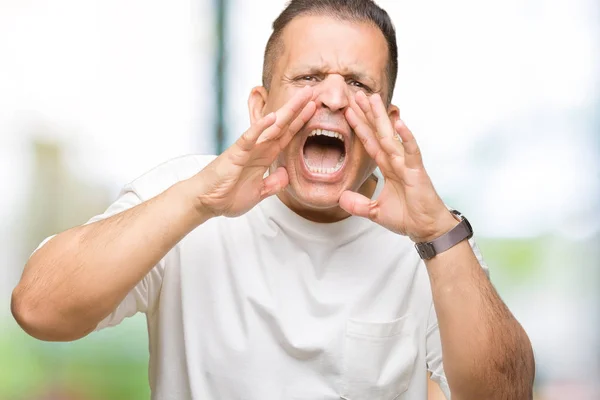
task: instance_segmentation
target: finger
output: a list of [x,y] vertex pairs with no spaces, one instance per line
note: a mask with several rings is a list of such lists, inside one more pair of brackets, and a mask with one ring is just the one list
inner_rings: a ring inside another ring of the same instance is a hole
[[353,96],[349,96],[349,101],[350,105],[349,109],[350,107],[362,121],[363,120],[367,123],[368,123],[368,119],[365,115],[358,103],[356,98],[357,94]]
[[264,131],[260,136],[258,142],[259,143],[270,140],[275,140],[285,133],[288,127],[296,117],[300,114],[311,99],[313,94],[313,90],[311,86],[306,86],[297,93],[283,106],[275,112],[276,116],[276,120],[274,124]]
[[244,150],[250,150],[254,145],[259,137],[261,133],[274,124],[276,120],[276,116],[273,111],[260,119],[247,130],[237,141],[238,146]]
[[382,149],[380,144],[371,128],[364,119],[360,119],[353,108],[347,108],[345,116],[350,126],[363,145],[367,153],[377,164],[382,171],[389,169],[389,162],[385,153]]
[[374,118],[375,125],[382,148],[393,158],[399,157],[403,157],[404,153],[404,149],[400,140],[400,138],[396,133],[393,125],[390,119],[385,106],[379,94],[376,93],[369,99]]
[[347,190],[342,193],[339,202],[340,207],[351,215],[367,218],[373,221],[377,219],[378,213],[377,203],[374,201],[361,194]]
[[414,169],[423,168],[423,162],[421,152],[419,147],[412,133],[404,123],[402,120],[398,120],[395,125],[395,130],[401,138],[404,149],[404,153],[405,163],[406,167]]
[[[402,147],[398,142],[393,140],[394,136],[393,132],[393,128],[379,94],[375,94],[371,96],[371,99],[375,98],[375,104],[372,104],[370,99],[362,92],[358,92],[356,95],[356,102],[366,119],[371,128],[375,133],[375,137],[379,140],[381,148],[388,154],[396,158],[403,157],[403,151]],[[383,108],[383,112],[381,109],[375,110],[375,105]],[[390,129],[393,133],[389,133]]]
[[373,118],[373,122],[380,138],[390,137],[394,137],[394,130],[392,124],[388,115],[387,110],[379,94],[375,92],[369,99],[369,104],[372,112]]
[[374,127],[375,123],[374,117],[369,100],[365,93],[359,90],[355,96],[355,100],[357,104],[365,116],[366,120],[370,124]]
[[302,112],[298,115],[288,128],[287,131],[280,140],[281,147],[285,147],[296,133],[310,120],[314,114],[316,110],[316,103],[313,101],[309,101],[307,105],[303,108]]
[[[380,143],[381,148],[394,159],[395,158],[402,158],[404,154],[404,150],[401,143],[398,139],[399,138],[396,134],[392,123],[387,112],[387,110],[379,94],[375,93],[368,100],[365,95],[360,101],[363,108],[370,110],[370,117]],[[403,163],[403,160],[397,160],[393,164]]]
[[354,109],[348,108],[345,113],[346,119],[358,138],[362,141],[363,146],[371,158],[375,159],[377,155],[382,149],[371,128],[367,124],[365,120],[359,117]]
[[263,186],[260,194],[261,200],[278,193],[282,190],[288,185],[289,181],[289,177],[285,168],[280,166],[276,171],[266,177],[263,181]]

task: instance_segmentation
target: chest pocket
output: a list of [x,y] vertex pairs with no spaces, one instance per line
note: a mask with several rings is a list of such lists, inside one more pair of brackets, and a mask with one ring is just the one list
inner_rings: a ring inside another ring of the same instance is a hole
[[408,315],[390,322],[377,323],[348,320],[346,327],[343,349],[343,364],[340,393],[342,399],[351,400],[392,400],[397,398],[408,389],[416,363],[418,348],[418,343],[414,321]]

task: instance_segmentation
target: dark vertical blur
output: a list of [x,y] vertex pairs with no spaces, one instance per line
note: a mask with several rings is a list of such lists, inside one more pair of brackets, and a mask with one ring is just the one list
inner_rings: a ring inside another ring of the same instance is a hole
[[217,154],[221,154],[224,150],[226,133],[226,124],[224,120],[225,96],[226,89],[225,84],[226,64],[227,64],[225,47],[227,26],[226,24],[227,16],[227,0],[216,0],[216,27],[217,33],[216,37],[217,41],[216,76],[216,83],[215,87],[216,93],[216,134],[215,141],[217,149]]

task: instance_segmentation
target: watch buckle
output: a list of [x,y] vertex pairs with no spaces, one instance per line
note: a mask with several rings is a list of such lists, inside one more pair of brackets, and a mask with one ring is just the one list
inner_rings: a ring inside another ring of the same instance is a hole
[[415,244],[415,247],[417,251],[421,258],[427,260],[433,258],[436,254],[436,252],[432,243],[428,242],[422,242],[424,243],[419,243]]

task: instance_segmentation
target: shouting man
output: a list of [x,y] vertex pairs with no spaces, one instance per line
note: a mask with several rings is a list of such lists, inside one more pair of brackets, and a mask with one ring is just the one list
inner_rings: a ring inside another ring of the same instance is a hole
[[531,399],[535,364],[529,338],[493,288],[465,217],[444,205],[425,170],[417,143],[391,101],[398,68],[395,31],[388,14],[370,0],[293,0],[276,20],[264,56],[263,85],[252,90],[248,102],[251,127],[219,157],[187,156],[164,163],[126,186],[118,200],[101,215],[45,241],[32,255],[11,298],[13,315],[27,333],[42,340],[70,341],[115,324],[140,311],[147,315],[150,347],[150,382],[153,399],[270,399],[425,400],[429,373],[448,398],[464,400],[505,399]]

